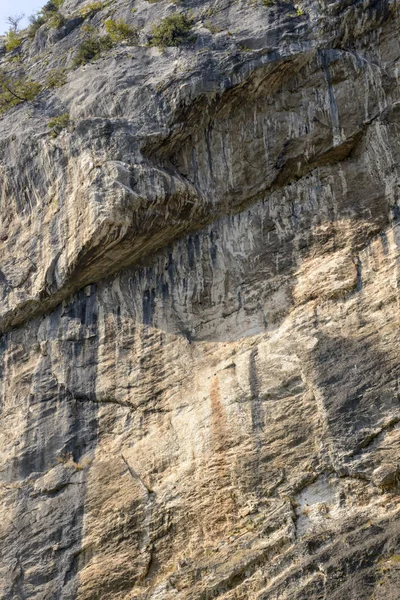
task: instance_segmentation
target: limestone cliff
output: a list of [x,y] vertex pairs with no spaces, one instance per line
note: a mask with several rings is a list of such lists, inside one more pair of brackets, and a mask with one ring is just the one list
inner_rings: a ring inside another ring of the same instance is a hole
[[[100,3],[65,0],[56,14],[0,51],[3,95],[9,101],[0,118],[0,596],[2,600],[398,600],[400,585],[400,291],[400,80],[400,4],[394,0],[187,0],[177,3],[122,0]],[[155,28],[175,12],[185,14],[190,29],[175,47],[154,44]],[[107,40],[107,20],[131,27],[131,39],[117,36],[88,61],[76,60],[83,40]],[[24,102],[6,94],[15,81],[25,86]]]

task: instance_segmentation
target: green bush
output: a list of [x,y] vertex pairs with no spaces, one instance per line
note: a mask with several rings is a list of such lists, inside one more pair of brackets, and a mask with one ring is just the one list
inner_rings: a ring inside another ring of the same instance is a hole
[[29,17],[30,25],[28,29],[28,35],[30,38],[34,38],[38,30],[44,23],[49,22],[50,27],[58,29],[64,24],[65,20],[63,16],[59,12],[59,8],[63,5],[63,0],[49,0],[37,14]]
[[222,31],[222,29],[214,25],[208,20],[204,22],[204,27],[208,29],[212,35],[220,32]]
[[67,71],[64,67],[59,69],[54,69],[50,70],[46,83],[46,87],[51,88],[57,88],[62,86],[66,83],[67,79]]
[[51,28],[55,29],[59,29],[63,26],[65,22],[65,18],[58,12],[56,12],[49,18],[48,23]]
[[93,1],[95,2],[91,2],[85,6],[79,11],[79,15],[83,18],[85,19],[93,16],[98,12],[105,7],[106,3],[98,1]]
[[68,126],[70,122],[70,118],[69,113],[64,113],[54,118],[48,123],[48,127],[52,129],[51,133],[51,137],[56,138],[60,132]]
[[55,12],[59,10],[63,4],[64,0],[48,0],[48,1],[44,6],[42,9],[42,12]]
[[39,94],[43,87],[38,83],[22,75],[17,76],[8,74],[3,71],[0,71],[0,114],[13,107],[23,102],[32,100]]
[[10,29],[6,35],[6,44],[5,42],[6,51],[8,52],[12,51],[20,46],[22,42],[22,38],[20,34],[16,31],[12,29]]
[[181,13],[176,13],[163,19],[158,26],[153,26],[153,36],[149,45],[161,47],[172,47],[181,45],[194,39],[190,34],[193,23],[194,22],[185,15]]
[[28,28],[28,37],[32,39],[35,37],[36,33],[41,26],[45,23],[46,23],[46,18],[40,13],[36,14],[38,15],[31,15],[29,18],[30,24]]
[[130,26],[125,22],[121,20],[116,21],[112,19],[108,19],[105,23],[105,28],[108,35],[113,43],[118,43],[124,41],[133,41],[136,35],[136,29]]
[[110,49],[114,45],[109,35],[99,37],[93,30],[87,31],[87,36],[82,41],[79,46],[73,62],[74,67],[86,64],[90,61],[98,58],[103,51]]

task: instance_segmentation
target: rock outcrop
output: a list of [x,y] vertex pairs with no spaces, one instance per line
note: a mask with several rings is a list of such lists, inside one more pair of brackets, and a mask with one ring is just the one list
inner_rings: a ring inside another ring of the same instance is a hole
[[[400,587],[400,328],[400,87],[399,3],[392,0],[217,1],[184,0],[180,3],[115,0],[81,16],[87,2],[65,0],[62,6],[63,24],[56,30],[46,23],[17,49],[2,54],[0,67],[45,86],[36,98],[5,111],[0,118],[0,413],[0,597],[4,600],[247,600],[397,600]],[[75,53],[89,26],[101,35],[110,15],[137,28],[137,44],[118,43],[84,66],[74,67]],[[174,12],[190,12],[193,36],[180,47],[159,49],[151,45],[152,26]],[[54,69],[66,69],[66,83],[47,90],[45,80]],[[67,113],[71,123],[52,136],[48,121]]]

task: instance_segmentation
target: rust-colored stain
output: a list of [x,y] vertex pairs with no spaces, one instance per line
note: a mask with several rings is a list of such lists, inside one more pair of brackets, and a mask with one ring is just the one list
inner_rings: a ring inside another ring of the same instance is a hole
[[207,477],[208,499],[204,506],[203,513],[203,529],[209,535],[216,538],[229,528],[234,519],[234,515],[236,511],[230,490],[232,485],[231,479],[230,458],[228,453],[229,443],[229,425],[226,412],[221,398],[220,387],[218,376],[214,376],[211,382],[210,391],[211,425],[211,455],[207,465]]
[[227,418],[225,410],[221,400],[219,381],[218,376],[214,376],[211,383],[210,391],[211,413],[211,426],[213,450],[223,450],[227,444]]

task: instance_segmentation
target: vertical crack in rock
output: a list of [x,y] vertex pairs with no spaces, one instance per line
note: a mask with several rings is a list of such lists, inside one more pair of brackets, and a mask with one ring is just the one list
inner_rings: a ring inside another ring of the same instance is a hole
[[331,80],[331,76],[329,68],[331,63],[339,58],[337,53],[332,49],[325,50],[319,50],[318,59],[322,68],[327,86],[328,90],[329,103],[333,140],[333,145],[336,146],[342,142],[342,137],[340,127],[338,109],[337,104],[335,99],[335,95]]

